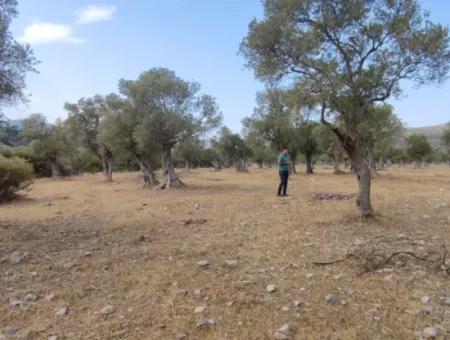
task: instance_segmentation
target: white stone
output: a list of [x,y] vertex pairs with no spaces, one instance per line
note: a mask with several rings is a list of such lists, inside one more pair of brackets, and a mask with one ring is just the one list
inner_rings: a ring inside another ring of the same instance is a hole
[[326,297],[326,302],[333,305],[337,303],[337,296],[334,294],[328,294]]
[[100,310],[100,313],[104,315],[108,315],[114,313],[116,310],[115,306],[109,304],[105,306]]
[[214,326],[216,323],[214,319],[203,319],[205,320],[201,320],[197,323],[196,327],[199,328],[203,327]]
[[421,302],[424,304],[426,304],[430,302],[431,300],[432,299],[428,296],[424,296],[421,298]]
[[199,314],[203,313],[206,309],[206,306],[197,306],[194,310],[194,314]]
[[239,261],[235,259],[231,259],[233,260],[227,260],[226,263],[228,267],[234,268],[238,266],[239,265]]
[[62,308],[56,309],[55,314],[57,316],[61,316],[59,317],[66,316],[69,312],[69,311],[68,307],[64,307]]
[[268,286],[267,284],[266,290],[268,293],[272,293],[276,291],[276,286],[273,284],[269,284]]
[[209,266],[209,264],[208,260],[201,260],[197,262],[197,265],[200,267],[204,268]]
[[12,300],[11,302],[10,300],[9,306],[13,308],[21,307],[22,305],[22,301],[18,300]]
[[16,265],[21,263],[23,259],[23,257],[20,253],[16,251],[11,254],[10,253],[9,259],[9,263],[13,265]]

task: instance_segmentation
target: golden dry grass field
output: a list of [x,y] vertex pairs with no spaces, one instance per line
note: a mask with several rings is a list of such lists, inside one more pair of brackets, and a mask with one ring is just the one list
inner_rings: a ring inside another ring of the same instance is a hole
[[[430,166],[420,169],[391,167],[373,181],[373,202],[378,217],[364,223],[357,220],[354,200],[320,201],[311,198],[317,192],[353,193],[356,189],[355,179],[348,175],[333,175],[330,168],[321,167],[312,177],[301,174],[290,177],[290,198],[279,198],[274,195],[278,179],[275,169],[253,169],[248,173],[204,169],[179,172],[187,187],[178,190],[150,191],[143,188],[139,173],[116,173],[114,184],[105,184],[100,174],[79,176],[59,180],[37,179],[26,197],[0,206],[0,331],[16,332],[12,335],[2,333],[5,339],[48,339],[51,335],[63,339],[271,339],[286,337],[292,339],[419,339],[425,327],[437,325],[450,330],[449,277],[429,259],[422,261],[406,254],[393,257],[391,261],[372,270],[365,265],[363,254],[378,252],[388,255],[398,251],[408,251],[420,257],[439,254],[444,244],[450,249],[450,168],[442,166]],[[312,262],[331,261],[345,258],[346,254],[361,254],[330,265],[316,265]],[[214,325],[197,326],[200,320],[214,319]],[[289,323],[289,332],[280,335],[276,330]],[[201,267],[197,262],[207,259],[209,266]],[[58,316],[54,312],[65,307],[64,315]],[[270,293],[265,289],[272,284],[276,290]],[[16,265],[12,254],[19,255]],[[446,332],[439,328],[442,339]]]

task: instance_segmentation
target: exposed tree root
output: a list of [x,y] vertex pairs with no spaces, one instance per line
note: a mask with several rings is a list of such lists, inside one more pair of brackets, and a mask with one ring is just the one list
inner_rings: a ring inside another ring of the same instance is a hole
[[444,243],[441,247],[442,251],[441,252],[435,251],[430,251],[422,255],[417,254],[411,251],[396,251],[388,254],[375,250],[374,246],[370,252],[350,253],[346,254],[345,257],[329,261],[313,261],[312,264],[318,266],[323,266],[332,265],[343,262],[352,258],[360,262],[361,274],[375,271],[383,268],[392,263],[393,260],[400,257],[409,257],[417,261],[422,262],[446,272],[446,274],[450,274],[450,268],[447,268],[446,261],[448,252]]

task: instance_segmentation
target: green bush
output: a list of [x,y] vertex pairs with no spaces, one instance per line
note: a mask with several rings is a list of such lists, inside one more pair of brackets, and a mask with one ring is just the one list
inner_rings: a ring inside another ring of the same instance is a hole
[[33,173],[31,165],[27,163],[24,159],[16,157],[14,158],[6,158],[0,154],[0,201],[9,200],[13,198],[17,192],[26,188],[31,184]]

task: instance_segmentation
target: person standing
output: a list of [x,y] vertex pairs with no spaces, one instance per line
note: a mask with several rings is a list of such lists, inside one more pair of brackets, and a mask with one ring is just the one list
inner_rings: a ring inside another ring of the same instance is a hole
[[279,196],[288,196],[287,193],[287,189],[289,174],[289,161],[288,150],[285,146],[278,157],[278,164],[279,170],[280,182],[277,194]]

